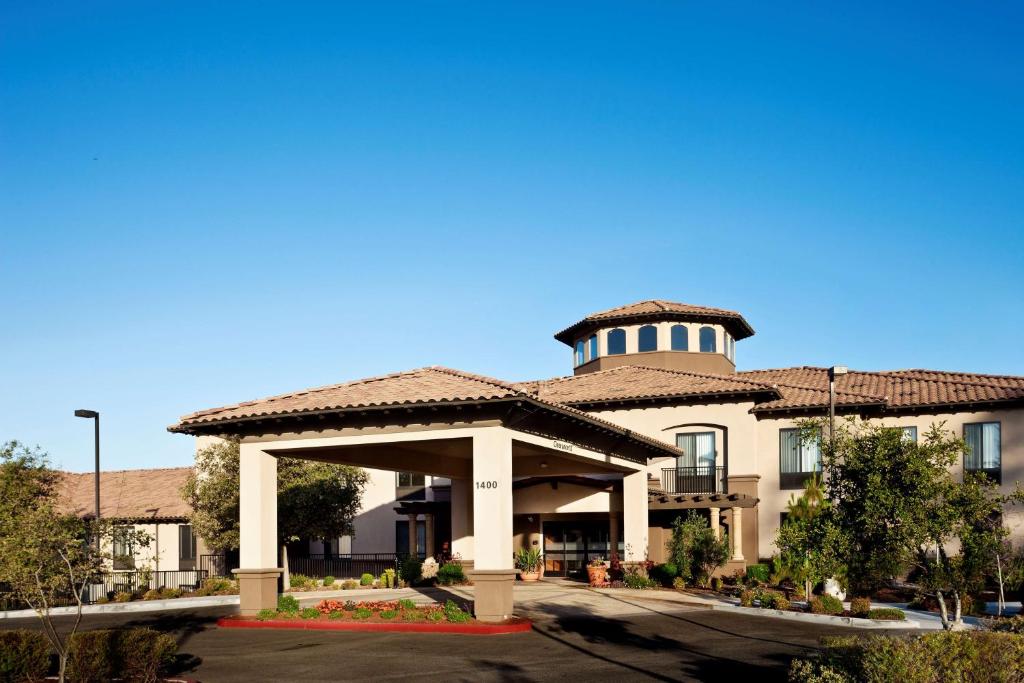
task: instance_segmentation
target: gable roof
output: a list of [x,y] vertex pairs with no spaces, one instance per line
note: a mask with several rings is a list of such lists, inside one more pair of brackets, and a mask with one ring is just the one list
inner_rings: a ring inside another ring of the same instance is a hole
[[[143,519],[162,520],[185,520],[192,511],[179,492],[192,471],[191,467],[104,471],[100,472],[100,515],[105,519],[139,520]],[[62,472],[58,492],[59,505],[63,512],[84,518],[94,518],[94,473],[76,473]]]
[[679,455],[674,446],[632,431],[572,407],[536,396],[513,384],[487,377],[440,366],[432,366],[418,369],[268,397],[263,399],[199,411],[185,416],[167,429],[172,432],[195,434],[204,433],[230,433],[244,423],[255,423],[263,419],[360,412],[365,409],[399,407],[411,408],[420,407],[430,408],[447,405],[517,402],[530,404],[544,414],[604,433],[621,437],[623,443],[662,455]]
[[615,402],[678,398],[709,398],[723,396],[741,396],[751,401],[754,394],[763,400],[779,398],[781,394],[772,384],[741,377],[733,374],[699,373],[635,365],[629,365],[584,374],[522,383],[515,385],[541,398],[569,405],[581,406]]
[[670,320],[717,323],[723,325],[737,341],[754,335],[754,331],[740,313],[730,310],[662,300],[645,300],[591,314],[554,335],[556,340],[571,346],[576,338],[583,336],[596,329],[616,324],[634,324],[653,321]]

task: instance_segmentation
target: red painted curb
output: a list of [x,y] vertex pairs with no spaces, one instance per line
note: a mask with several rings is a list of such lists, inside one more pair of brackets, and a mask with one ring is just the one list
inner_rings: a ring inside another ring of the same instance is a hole
[[438,623],[404,622],[385,623],[379,622],[333,621],[316,619],[308,620],[285,620],[275,619],[262,621],[251,618],[237,617],[218,618],[217,625],[224,628],[272,629],[343,631],[437,633],[476,635],[494,635],[527,632],[532,629],[532,622],[527,619],[515,617],[506,623],[495,624],[475,623],[456,624],[444,622]]

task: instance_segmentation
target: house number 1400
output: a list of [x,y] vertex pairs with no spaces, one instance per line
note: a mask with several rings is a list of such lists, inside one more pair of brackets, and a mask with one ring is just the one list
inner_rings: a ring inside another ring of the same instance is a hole
[[491,481],[476,481],[476,489],[494,489],[498,488],[498,482],[493,480]]

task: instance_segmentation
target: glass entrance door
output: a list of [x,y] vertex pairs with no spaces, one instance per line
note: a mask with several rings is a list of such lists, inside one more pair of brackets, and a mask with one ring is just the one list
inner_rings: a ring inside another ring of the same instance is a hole
[[[586,567],[589,560],[595,558],[608,559],[610,554],[609,522],[605,521],[568,521],[564,522],[543,522],[545,574],[551,576],[562,576],[580,578],[586,578]],[[620,540],[620,553],[622,552],[622,544]]]

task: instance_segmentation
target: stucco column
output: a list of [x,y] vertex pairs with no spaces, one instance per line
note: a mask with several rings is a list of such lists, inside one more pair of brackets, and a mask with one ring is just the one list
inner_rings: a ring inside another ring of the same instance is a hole
[[623,519],[625,551],[625,562],[640,562],[646,560],[648,549],[648,499],[647,476],[646,470],[642,470],[623,476]]
[[407,516],[408,520],[408,539],[409,555],[412,557],[417,557],[417,535],[416,531],[417,521],[417,514],[410,514]]
[[277,601],[277,582],[282,570],[278,566],[277,501],[277,459],[263,451],[259,444],[241,444],[240,452],[240,568],[234,571],[239,580],[240,598],[240,612],[244,615],[256,614],[260,609],[275,609]]
[[435,516],[431,513],[424,514],[425,524],[425,553],[426,557],[433,557],[435,553],[434,545],[435,541]]
[[475,559],[474,569],[469,573],[474,583],[474,613],[480,621],[501,621],[513,615],[512,587],[516,574],[513,564],[512,485],[512,436],[502,428],[491,428],[473,437],[473,461],[472,470],[473,528]]
[[710,527],[716,540],[721,538],[720,517],[720,508],[716,507],[709,508],[710,518]]
[[467,569],[473,568],[475,561],[473,526],[473,500],[471,487],[472,481],[465,479],[451,479],[451,522],[452,538],[451,551],[453,555],[460,558]]
[[619,535],[619,529],[618,512],[610,511],[609,516],[609,560],[612,555],[617,555],[618,551]]
[[743,535],[742,524],[742,508],[735,506],[732,510],[732,527],[730,531],[732,546],[732,561],[745,561],[742,550],[742,539]]

